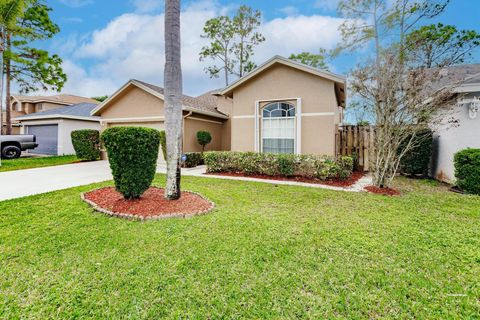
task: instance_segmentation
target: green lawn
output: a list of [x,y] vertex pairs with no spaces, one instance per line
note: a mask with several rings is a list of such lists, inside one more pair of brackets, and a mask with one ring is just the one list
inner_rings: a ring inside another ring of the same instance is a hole
[[24,158],[20,158],[12,160],[1,160],[0,172],[8,171],[25,169],[43,167],[53,166],[72,163],[80,161],[74,155],[67,155],[63,156],[56,156],[42,157]]
[[[125,318],[190,318],[194,319],[269,318],[333,318],[362,319],[366,318],[475,319],[480,318],[480,197],[454,194],[433,182],[400,180],[396,184],[405,194],[395,198],[366,194],[338,192],[319,189],[190,177],[185,177],[182,184],[185,189],[200,192],[218,204],[211,214],[188,219],[173,219],[142,223],[111,218],[92,212],[91,208],[80,200],[79,193],[108,183],[92,185],[0,203],[0,319],[27,318],[91,318],[102,319]],[[154,184],[163,185],[164,177],[158,175]]]

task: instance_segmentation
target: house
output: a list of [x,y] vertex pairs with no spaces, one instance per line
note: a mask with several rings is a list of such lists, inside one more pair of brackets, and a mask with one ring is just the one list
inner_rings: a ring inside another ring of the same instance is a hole
[[[60,95],[46,96],[31,96],[11,95],[11,107],[12,129],[12,134],[17,134],[21,133],[20,124],[14,120],[15,118],[29,114],[50,110],[81,103],[98,103],[97,101],[89,98],[67,94],[58,94]],[[3,111],[2,117],[3,125],[5,126],[6,113]]]
[[80,103],[78,104],[70,105],[38,112],[32,113],[15,118],[15,120],[20,126],[21,130],[20,134],[32,134],[36,135],[36,140],[38,144],[37,148],[31,151],[33,153],[51,155],[58,155],[75,154],[70,135],[72,131],[82,129],[91,129],[100,130],[100,118],[90,115],[91,111],[98,106],[93,103]]
[[[225,88],[211,91],[196,97],[183,95],[183,142],[184,152],[202,151],[196,140],[196,131],[207,130],[212,134],[212,142],[207,146],[207,150],[222,150],[285,153],[335,155],[335,134],[341,121],[346,98],[345,90],[346,82],[345,77],[311,67],[279,56],[275,56],[246,75]],[[102,129],[114,126],[144,126],[164,131],[164,95],[163,88],[137,80],[130,80],[115,93],[92,111],[92,116],[100,116]]]
[[[455,125],[443,125],[436,129],[434,135],[434,149],[432,159],[432,175],[438,180],[451,183],[455,181],[454,157],[455,153],[466,148],[480,148],[480,64],[469,64],[449,67],[442,70],[442,76],[450,83],[455,83],[454,91],[459,95],[458,102],[448,116],[453,118],[458,123]],[[442,85],[447,85],[447,83],[442,83]]]

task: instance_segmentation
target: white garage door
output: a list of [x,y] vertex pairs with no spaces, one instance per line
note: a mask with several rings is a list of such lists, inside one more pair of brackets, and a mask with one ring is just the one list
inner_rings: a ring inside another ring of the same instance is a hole
[[[161,131],[165,130],[164,127],[164,122],[139,122],[137,123],[133,122],[131,123],[110,123],[109,122],[108,127],[122,126],[128,126],[143,127],[152,128]],[[158,162],[164,162],[163,151],[162,153],[161,146],[159,152]]]
[[50,155],[57,155],[58,145],[58,126],[59,125],[55,124],[50,125],[36,125],[26,126],[26,134],[32,134],[36,136],[36,141],[39,146],[30,152],[34,153]]

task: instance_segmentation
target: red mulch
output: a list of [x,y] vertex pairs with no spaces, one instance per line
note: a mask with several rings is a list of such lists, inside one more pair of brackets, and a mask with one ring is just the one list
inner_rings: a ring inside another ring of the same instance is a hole
[[257,175],[248,175],[243,173],[237,172],[216,172],[214,173],[206,173],[209,175],[216,175],[238,177],[242,177],[262,179],[270,180],[285,181],[299,182],[326,185],[338,187],[349,187],[353,185],[360,179],[365,175],[361,172],[353,172],[351,176],[344,180],[322,180],[315,178],[310,178],[298,176],[290,177],[279,176]]
[[149,217],[176,214],[192,214],[201,213],[213,208],[213,204],[207,200],[196,194],[188,192],[182,192],[180,199],[171,201],[164,198],[164,189],[154,187],[150,187],[139,199],[126,200],[120,193],[116,191],[114,187],[105,187],[88,192],[84,194],[85,199],[93,202],[100,207],[116,213],[129,214],[141,217]]
[[374,186],[366,186],[364,189],[371,193],[390,196],[400,196],[401,194],[398,190],[391,188],[381,188]]

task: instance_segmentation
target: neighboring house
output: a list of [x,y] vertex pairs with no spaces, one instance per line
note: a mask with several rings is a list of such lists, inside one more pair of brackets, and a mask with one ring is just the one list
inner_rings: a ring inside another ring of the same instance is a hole
[[[343,109],[345,105],[345,77],[311,67],[279,56],[275,56],[226,88],[205,93],[197,97],[183,96],[183,144],[184,152],[202,151],[196,139],[196,132],[203,129],[211,132],[213,141],[207,146],[207,150],[255,151],[262,152],[335,155],[335,134],[342,121]],[[114,94],[92,111],[92,115],[101,117],[102,129],[120,125],[143,126],[164,130],[164,103],[163,88],[136,80],[130,80]]]
[[[98,103],[97,101],[89,98],[66,94],[58,94],[60,95],[46,96],[31,96],[11,95],[11,107],[12,129],[12,134],[19,134],[21,130],[19,123],[14,120],[15,118],[29,114],[50,110],[81,103]],[[5,126],[6,115],[3,111],[3,125]]]
[[432,166],[432,173],[435,178],[445,182],[454,183],[455,179],[453,158],[455,153],[466,148],[480,148],[480,64],[470,64],[445,68],[442,75],[449,83],[447,84],[455,84],[454,91],[459,94],[458,103],[450,112],[446,117],[459,122],[455,125],[444,125],[437,129],[434,135],[434,148]]
[[35,149],[30,151],[31,153],[51,155],[58,155],[75,154],[70,135],[73,130],[86,129],[93,129],[100,130],[100,118],[90,115],[91,111],[97,107],[97,104],[89,103],[81,103],[40,112],[33,113],[15,118],[21,126],[21,134],[36,134],[36,142],[40,145]]

